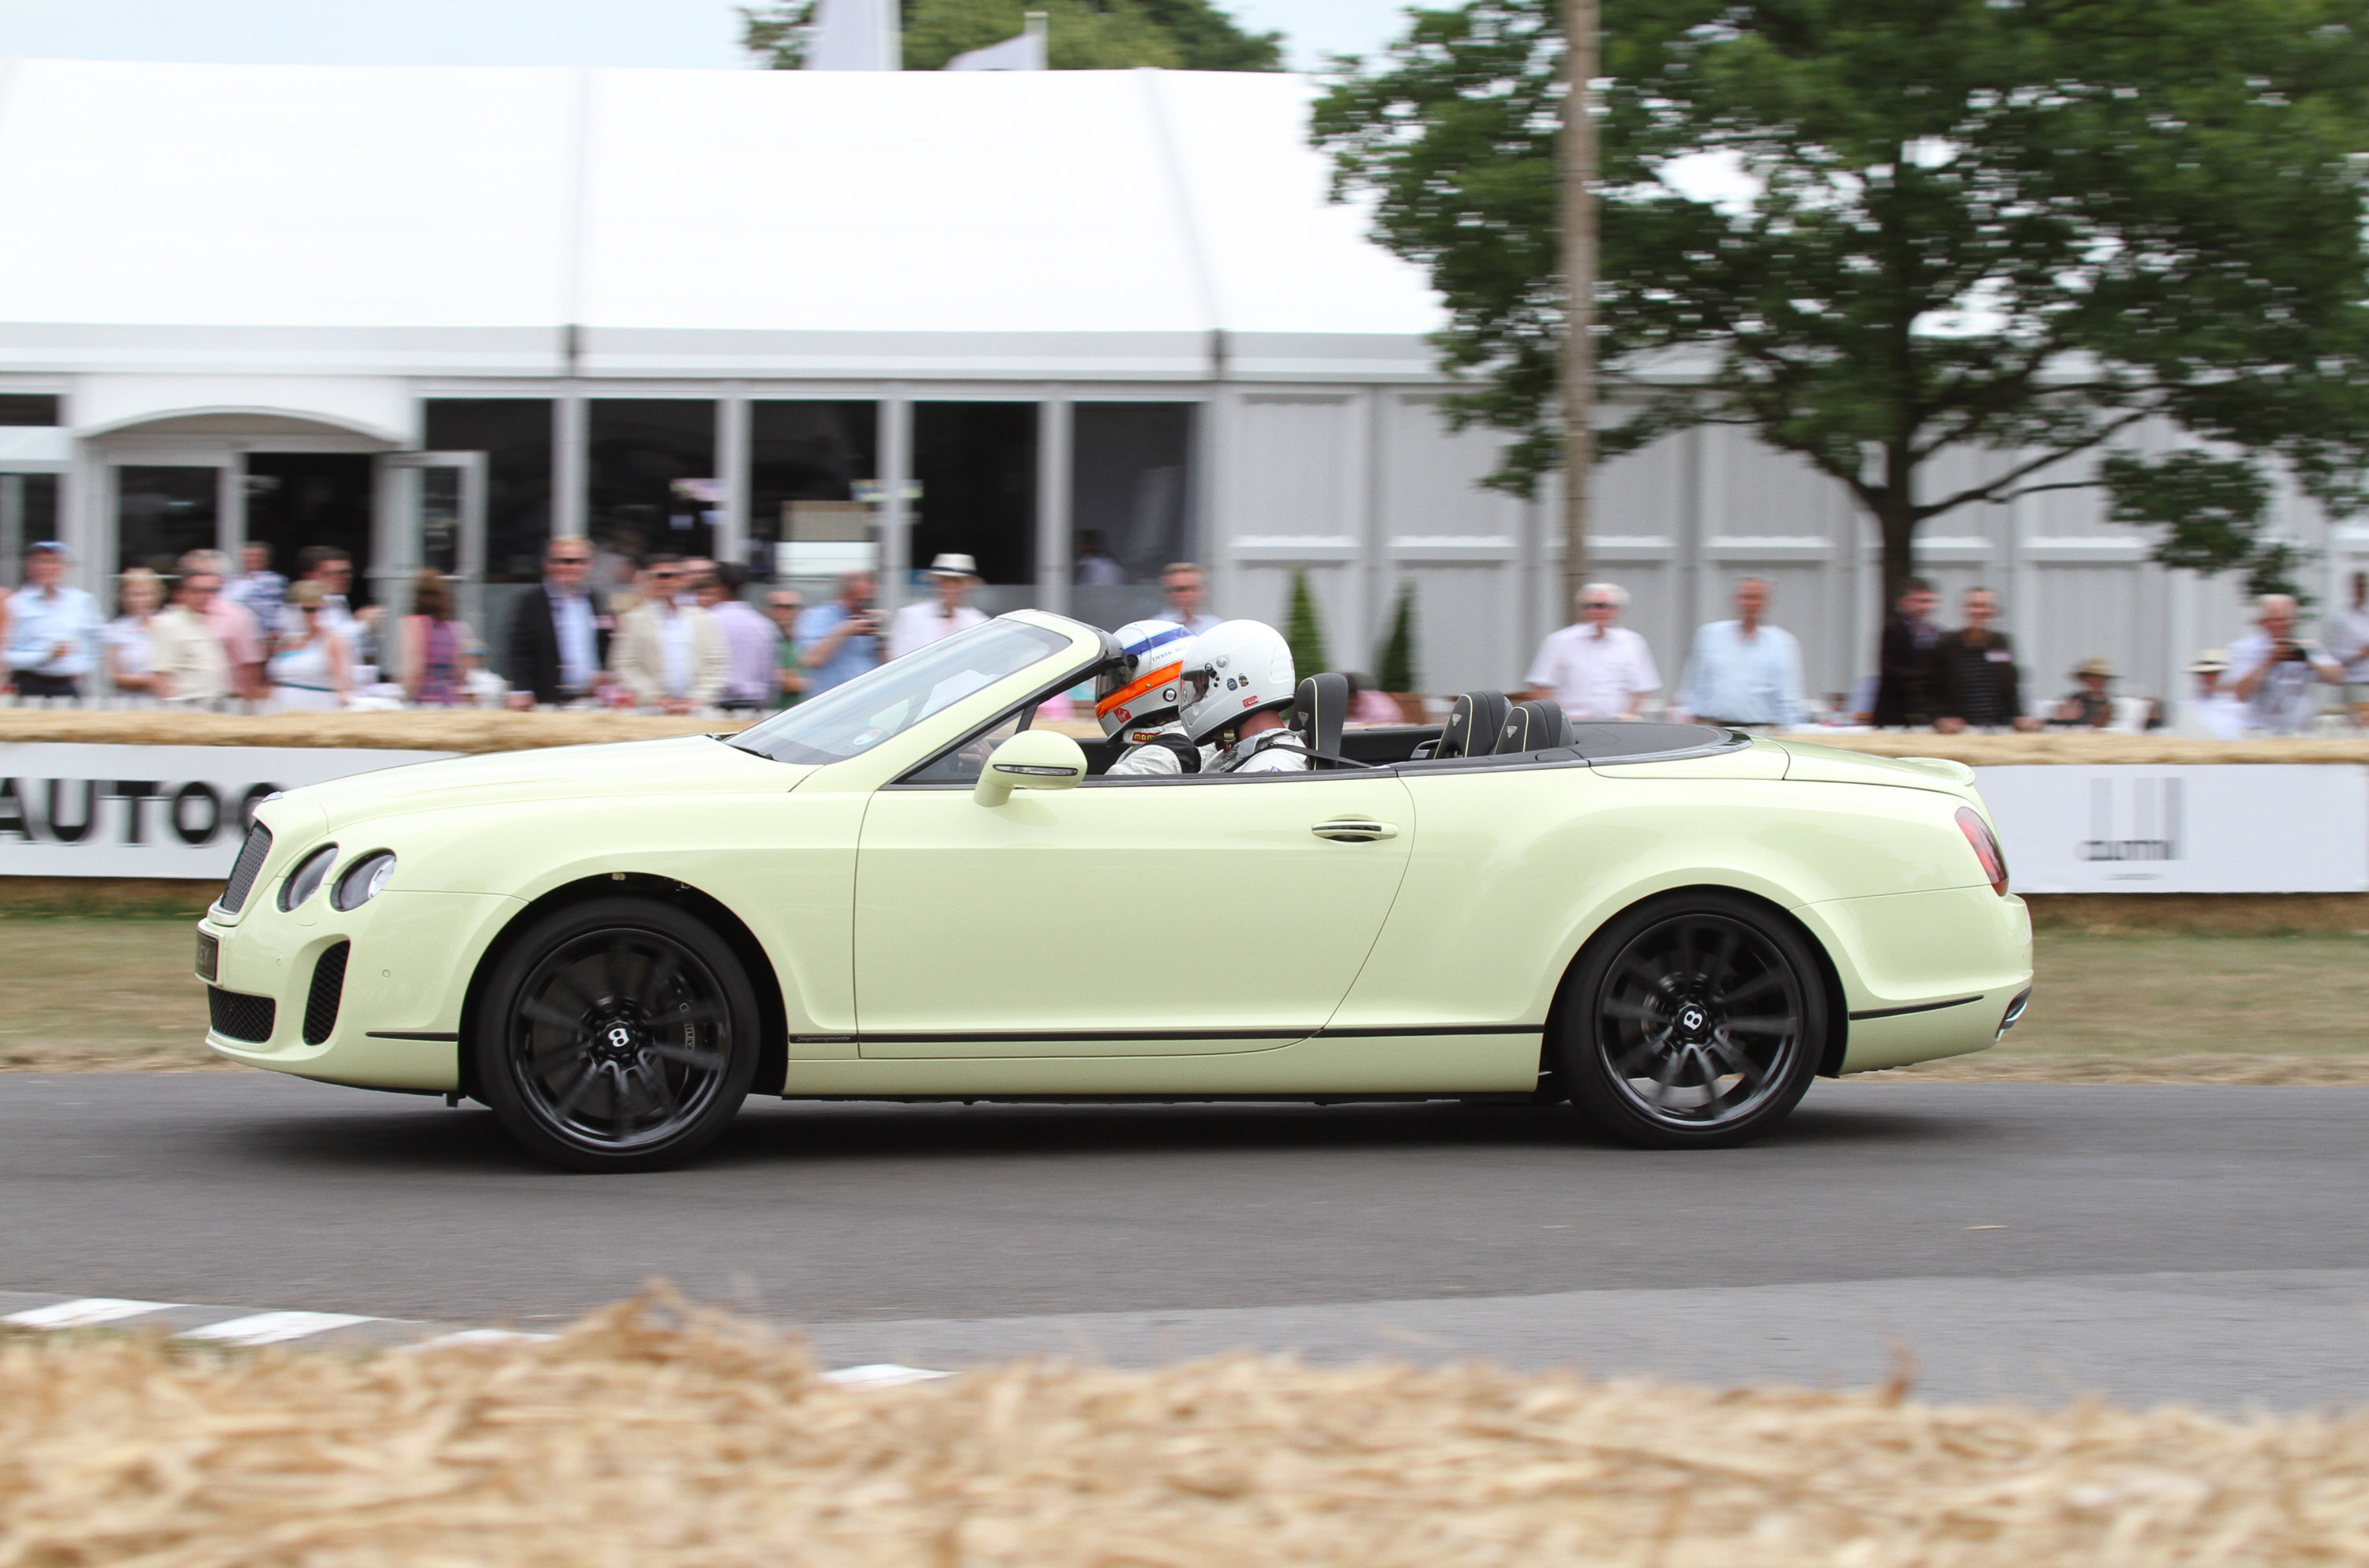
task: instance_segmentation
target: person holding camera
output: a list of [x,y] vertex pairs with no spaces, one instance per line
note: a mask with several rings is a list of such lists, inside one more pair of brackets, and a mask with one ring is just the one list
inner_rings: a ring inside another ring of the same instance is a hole
[[797,650],[808,681],[805,694],[808,700],[873,669],[879,663],[880,619],[876,607],[876,580],[871,572],[858,569],[841,574],[838,600],[807,610],[798,620]]
[[2265,594],[2256,601],[2259,630],[2233,643],[2226,653],[2234,680],[2227,687],[2242,706],[2245,728],[2255,733],[2297,733],[2309,728],[2320,706],[2318,685],[2342,685],[2344,669],[2315,646],[2295,636],[2296,600],[2286,594]]

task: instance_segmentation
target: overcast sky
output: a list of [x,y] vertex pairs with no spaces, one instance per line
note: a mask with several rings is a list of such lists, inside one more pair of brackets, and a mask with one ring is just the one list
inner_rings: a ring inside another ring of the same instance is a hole
[[[726,67],[747,63],[737,47],[738,18],[730,0],[0,0],[0,56],[308,63],[654,65]],[[1251,29],[1282,30],[1291,65],[1309,69],[1331,52],[1372,53],[1397,33],[1402,0],[1230,0],[1228,8]]]

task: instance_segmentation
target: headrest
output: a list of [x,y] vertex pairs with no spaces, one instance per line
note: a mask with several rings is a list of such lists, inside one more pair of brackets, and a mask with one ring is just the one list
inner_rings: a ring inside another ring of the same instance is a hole
[[1510,707],[1495,750],[1496,754],[1528,752],[1570,746],[1574,737],[1571,719],[1557,701],[1540,699],[1515,704]]
[[1503,692],[1483,691],[1459,694],[1454,698],[1436,757],[1476,757],[1495,754],[1508,710],[1508,699]]
[[1338,756],[1348,704],[1348,683],[1346,676],[1335,672],[1312,675],[1299,681],[1295,693],[1290,728],[1300,735],[1313,751],[1328,756]]

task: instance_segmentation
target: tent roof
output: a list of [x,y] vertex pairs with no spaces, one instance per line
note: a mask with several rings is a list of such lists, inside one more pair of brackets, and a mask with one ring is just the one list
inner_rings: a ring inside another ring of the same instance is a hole
[[1419,271],[1364,238],[1366,212],[1324,200],[1325,162],[1305,138],[1310,84],[1295,75],[1159,72],[923,73],[265,66],[16,61],[0,76],[0,200],[13,240],[0,250],[0,371],[303,371],[432,374],[639,375],[1197,377],[1207,375],[1427,376],[1439,307]]

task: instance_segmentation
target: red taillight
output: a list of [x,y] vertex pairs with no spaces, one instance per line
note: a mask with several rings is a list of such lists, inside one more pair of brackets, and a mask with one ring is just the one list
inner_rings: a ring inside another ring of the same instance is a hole
[[2002,849],[1989,826],[1980,815],[1970,807],[1960,807],[1956,813],[1956,821],[1974,851],[1979,864],[1995,894],[2004,897],[2008,889],[2008,874]]

